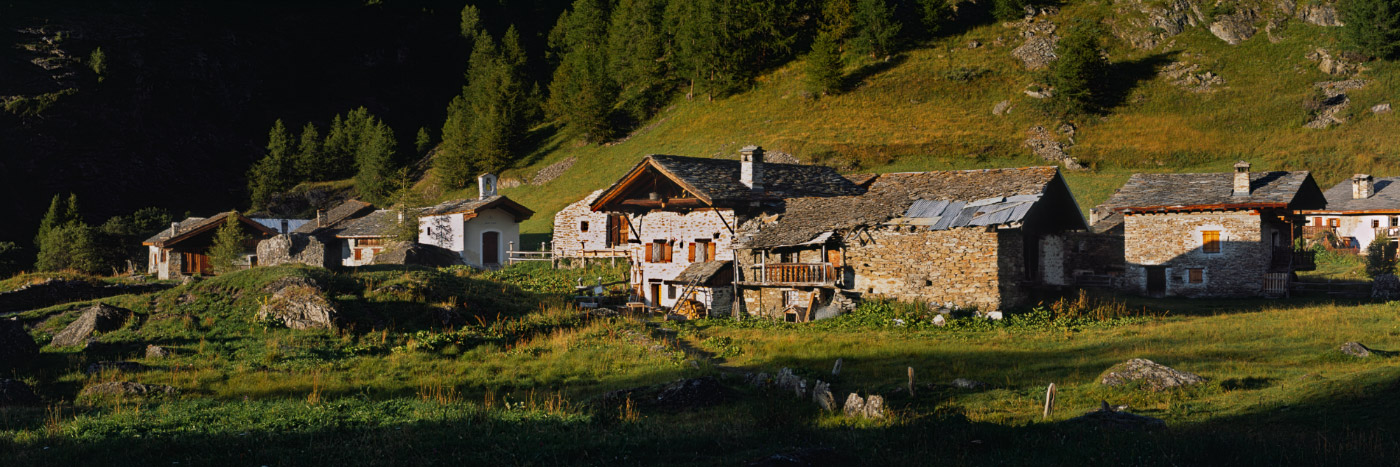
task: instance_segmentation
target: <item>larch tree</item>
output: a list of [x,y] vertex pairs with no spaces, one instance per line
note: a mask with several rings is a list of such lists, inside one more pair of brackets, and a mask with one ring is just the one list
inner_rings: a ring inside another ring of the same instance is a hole
[[1344,0],[1339,4],[1340,14],[1344,25],[1342,29],[1344,39],[1352,49],[1363,54],[1384,59],[1400,58],[1400,0]]
[[590,142],[603,142],[612,136],[610,116],[618,95],[609,70],[606,50],[608,21],[606,12],[598,0],[576,0],[571,10],[562,13],[549,38],[550,47],[561,57],[549,87],[549,98],[546,104],[549,116],[563,122],[566,130]]
[[893,9],[887,4],[887,0],[858,0],[853,11],[852,23],[855,30],[854,43],[856,49],[875,58],[888,55],[894,50],[896,41],[899,36],[901,25],[895,19],[893,15]]
[[243,261],[242,257],[245,251],[244,245],[251,240],[251,236],[246,233],[241,225],[238,211],[229,213],[225,221],[217,230],[211,246],[208,251],[211,263],[218,274],[224,274],[235,271]]

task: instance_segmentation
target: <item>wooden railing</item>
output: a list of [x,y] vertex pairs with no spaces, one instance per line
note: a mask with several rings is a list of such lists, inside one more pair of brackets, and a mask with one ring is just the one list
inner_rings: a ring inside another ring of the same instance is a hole
[[830,285],[836,282],[837,276],[835,268],[829,263],[774,263],[752,266],[748,281],[763,284],[799,284]]
[[1400,238],[1400,227],[1390,227],[1386,228],[1375,228],[1375,238]]
[[1312,238],[1316,235],[1325,233],[1332,234],[1335,238],[1336,234],[1336,228],[1329,226],[1312,226],[1302,226],[1303,237]]

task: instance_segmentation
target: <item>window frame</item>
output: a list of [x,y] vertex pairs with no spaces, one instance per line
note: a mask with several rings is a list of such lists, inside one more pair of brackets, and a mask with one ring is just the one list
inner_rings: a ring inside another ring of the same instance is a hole
[[1204,268],[1187,268],[1187,283],[1192,284],[1204,284]]

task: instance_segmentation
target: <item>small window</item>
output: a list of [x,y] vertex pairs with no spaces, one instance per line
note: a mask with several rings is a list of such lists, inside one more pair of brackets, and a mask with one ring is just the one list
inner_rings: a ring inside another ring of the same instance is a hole
[[675,285],[668,285],[667,292],[667,298],[671,299],[675,299],[676,297],[676,289]]
[[1400,216],[1392,216],[1394,217],[1390,217],[1390,222],[1389,226],[1392,227],[1400,227]]
[[589,222],[587,221],[581,221],[580,224],[579,230],[582,232],[588,232],[589,230]]
[[1372,228],[1380,228],[1380,220],[1374,220],[1374,218],[1371,222],[1372,226]]
[[650,243],[646,249],[646,261],[653,263],[668,263],[672,261],[672,252],[671,243],[664,241],[658,240]]
[[1220,242],[1220,231],[1202,231],[1202,251],[1205,253],[1218,253],[1221,251]]
[[1338,218],[1331,218],[1328,220],[1330,228],[1331,227],[1339,227],[1340,225],[1340,219]]
[[1203,268],[1188,268],[1188,282],[1194,284],[1198,284],[1203,283]]

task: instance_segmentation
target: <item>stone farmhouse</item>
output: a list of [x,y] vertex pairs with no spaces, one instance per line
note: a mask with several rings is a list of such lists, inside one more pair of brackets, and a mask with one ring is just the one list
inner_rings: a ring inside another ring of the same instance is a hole
[[860,193],[840,196],[788,198],[769,205],[742,226],[737,252],[740,276],[737,282],[747,313],[797,322],[830,317],[852,307],[856,300],[877,296],[912,302],[928,303],[938,308],[973,308],[990,312],[1027,303],[1032,288],[1045,285],[1058,286],[1069,284],[1074,258],[1067,233],[1087,231],[1087,226],[1065,181],[1055,167],[897,173],[860,177]]
[[[328,210],[318,210],[316,218],[297,227],[287,234],[278,235],[260,243],[257,248],[263,264],[268,266],[290,263],[296,263],[328,268],[337,266],[354,265],[354,251],[355,245],[353,237],[339,238],[340,234],[355,221],[376,211],[371,204],[357,200],[347,200]],[[372,247],[366,244],[364,248]]]
[[376,210],[363,216],[346,222],[333,233],[342,255],[340,265],[352,267],[374,264],[376,256],[392,241],[394,230],[402,221],[402,216],[398,211],[388,210]]
[[250,237],[241,267],[257,266],[258,262],[256,250],[259,241],[274,236],[276,231],[255,221],[234,212],[223,212],[207,218],[192,217],[172,224],[170,228],[162,231],[142,242],[149,248],[148,272],[160,279],[175,279],[187,276],[216,274],[207,252],[212,245],[217,231],[226,221],[230,215],[235,215],[239,224]]
[[507,198],[496,193],[496,175],[484,174],[478,178],[479,197],[474,199],[451,200],[428,208],[419,216],[419,243],[444,248],[460,254],[463,264],[481,268],[498,268],[506,261],[509,245],[520,246],[519,224],[533,216],[533,211]]
[[590,206],[605,190],[599,189],[583,199],[569,205],[557,213],[554,218],[551,250],[555,258],[589,258],[623,256],[627,255],[626,240],[629,236],[627,219],[621,214],[593,211]]
[[1323,194],[1308,172],[1250,172],[1248,162],[1238,162],[1233,173],[1163,174],[1136,174],[1093,213],[1096,229],[1123,236],[1124,271],[1118,285],[1127,291],[1150,296],[1235,297],[1286,294],[1293,271],[1313,268],[1311,254],[1294,251],[1293,242],[1301,233],[1304,220],[1301,211],[1320,209],[1326,204]]
[[824,197],[859,194],[861,188],[828,167],[764,163],[762,148],[751,146],[742,149],[740,161],[663,155],[648,155],[617,182],[597,196],[589,205],[592,212],[606,212],[617,216],[617,228],[623,232],[631,266],[630,283],[640,301],[650,307],[671,307],[679,304],[697,314],[730,314],[733,305],[734,249],[740,226],[757,218],[773,205],[794,197]]
[[1303,231],[1309,239],[1322,235],[1336,247],[1357,252],[1363,251],[1376,239],[1394,243],[1400,236],[1400,182],[1400,177],[1376,179],[1366,174],[1356,174],[1350,180],[1340,183],[1324,192],[1326,199],[1326,208],[1300,211],[1309,220]]

